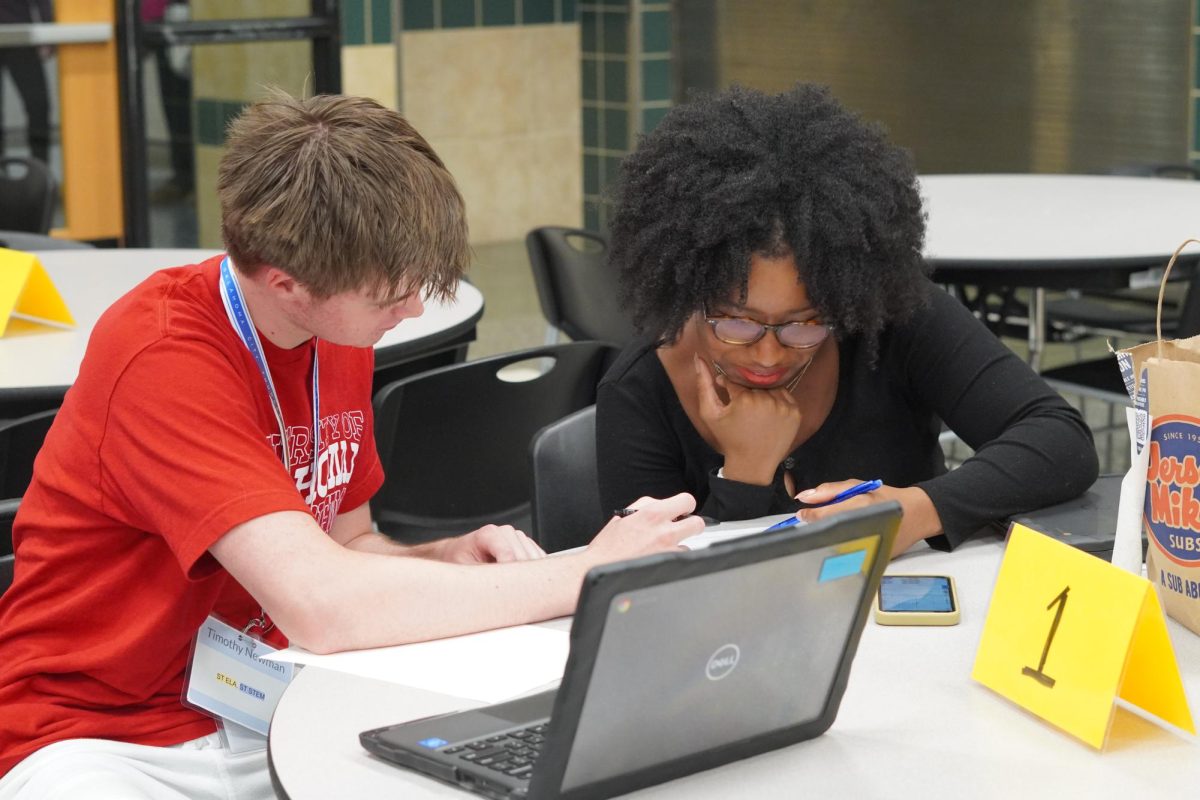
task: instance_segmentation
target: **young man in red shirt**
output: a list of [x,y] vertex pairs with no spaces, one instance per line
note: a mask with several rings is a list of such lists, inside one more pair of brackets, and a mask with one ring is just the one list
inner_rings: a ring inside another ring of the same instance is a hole
[[402,547],[373,532],[367,502],[383,480],[373,441],[370,393],[374,343],[393,326],[422,312],[422,295],[450,297],[469,260],[463,204],[450,175],[426,142],[399,115],[363,98],[319,97],[304,101],[278,96],[252,107],[231,125],[217,184],[228,256],[156,273],[115,304],[97,323],[84,362],[39,456],[15,525],[16,577],[0,604],[0,770],[0,798],[67,796],[271,797],[264,750],[238,753],[218,735],[216,719],[181,703],[194,642],[207,625],[257,634],[267,646],[295,644],[320,652],[411,642],[570,614],[584,573],[595,564],[672,548],[700,528],[691,496],[638,501],[639,513],[611,521],[585,551],[549,560],[521,531],[495,525],[432,544]]

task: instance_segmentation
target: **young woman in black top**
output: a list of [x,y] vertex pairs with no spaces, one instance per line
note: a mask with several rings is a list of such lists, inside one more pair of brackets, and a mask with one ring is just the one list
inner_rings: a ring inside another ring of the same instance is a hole
[[[935,547],[951,548],[992,520],[1075,497],[1095,480],[1098,464],[1090,432],[1080,416],[955,300],[929,281],[922,255],[924,221],[915,173],[907,153],[887,142],[882,132],[843,109],[824,88],[801,85],[778,96],[737,88],[674,108],[624,162],[611,235],[611,259],[641,338],[627,348],[599,387],[597,437],[601,495],[606,507],[621,507],[643,495],[668,496],[685,490],[697,496],[699,513],[724,520],[795,511],[805,503],[820,503],[862,480],[883,479],[883,488],[827,508],[802,511],[808,520],[875,502],[897,499],[905,509],[896,553],[925,538]],[[942,420],[976,453],[957,469],[948,473],[938,439]]]

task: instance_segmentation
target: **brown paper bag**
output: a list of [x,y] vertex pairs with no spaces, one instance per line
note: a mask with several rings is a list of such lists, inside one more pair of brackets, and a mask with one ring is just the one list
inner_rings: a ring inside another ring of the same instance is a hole
[[1200,240],[1189,239],[1176,249],[1163,276],[1159,294],[1157,340],[1118,352],[1118,359],[1136,408],[1148,410],[1152,426],[1148,433],[1149,458],[1143,524],[1149,543],[1147,551],[1147,576],[1154,585],[1168,615],[1200,635],[1200,453],[1200,336],[1164,342],[1161,331],[1162,300],[1167,278],[1180,252],[1190,243],[1200,244]]

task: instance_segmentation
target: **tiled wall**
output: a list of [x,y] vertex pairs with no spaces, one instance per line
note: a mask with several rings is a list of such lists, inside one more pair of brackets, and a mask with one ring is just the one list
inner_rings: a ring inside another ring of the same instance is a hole
[[1190,53],[1191,65],[1189,72],[1191,76],[1191,86],[1188,117],[1190,133],[1189,138],[1189,159],[1194,166],[1200,167],[1200,0],[1193,3]]
[[[667,1],[611,0],[601,3],[572,0],[345,0],[341,3],[343,92],[368,96],[404,112],[447,162],[466,200],[473,242],[516,240],[537,225],[558,224],[602,229],[609,217],[603,194],[623,155],[635,146],[637,134],[651,129],[671,105],[671,11]],[[308,42],[195,47],[195,116],[201,245],[220,246],[215,180],[226,123],[270,84],[295,93],[311,91],[311,59]],[[254,17],[239,0],[193,0],[194,19]],[[304,16],[309,8],[306,0],[281,0],[272,7],[272,14]]]
[[[311,85],[311,47],[307,41],[198,46],[192,48],[194,109],[193,120],[196,148],[196,196],[199,246],[221,248],[219,205],[216,199],[217,168],[223,151],[224,133],[227,122],[239,113],[243,105],[260,97],[266,87],[277,87],[297,95]],[[234,0],[191,0],[192,18],[196,20],[250,18],[262,16],[260,5]],[[275,0],[269,9],[272,16],[307,16],[311,10],[308,0]]]
[[671,68],[672,33],[670,3],[645,0],[609,0],[605,2],[581,2],[579,7],[582,57],[581,93],[583,112],[584,223],[590,230],[604,230],[611,211],[606,199],[606,190],[616,176],[621,157],[635,147],[637,135],[651,130],[671,106],[673,94]]

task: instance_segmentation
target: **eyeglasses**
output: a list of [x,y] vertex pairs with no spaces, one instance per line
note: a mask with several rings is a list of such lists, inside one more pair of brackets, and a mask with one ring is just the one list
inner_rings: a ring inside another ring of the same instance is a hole
[[706,323],[710,326],[716,338],[725,343],[735,345],[751,345],[759,341],[769,331],[773,332],[780,345],[794,349],[809,349],[822,343],[830,333],[830,327],[817,320],[796,321],[774,325],[762,323],[748,318],[723,316],[711,317],[705,308],[704,313]]

